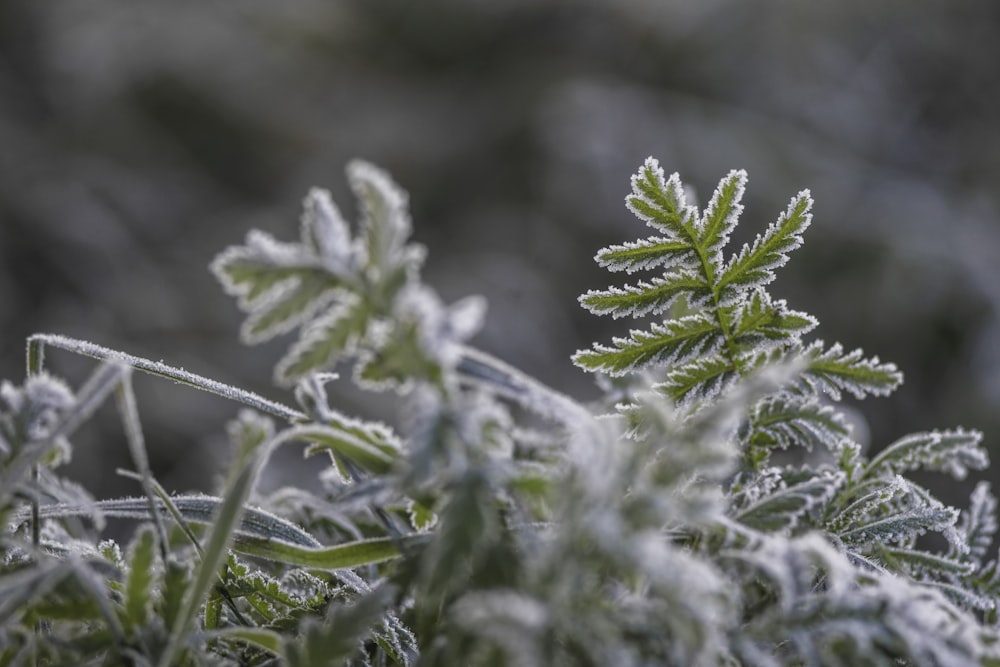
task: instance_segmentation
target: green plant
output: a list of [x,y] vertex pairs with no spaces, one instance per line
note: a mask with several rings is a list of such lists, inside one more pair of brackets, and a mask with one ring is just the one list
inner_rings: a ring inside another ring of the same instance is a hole
[[[583,294],[580,303],[596,314],[636,318],[640,328],[574,355],[575,364],[597,374],[604,397],[585,407],[466,344],[480,326],[484,304],[476,298],[447,305],[419,279],[425,251],[411,242],[405,195],[381,170],[353,162],[347,172],[363,213],[354,235],[327,193],[315,189],[306,199],[299,242],[282,243],[259,231],[216,257],[211,269],[247,315],[241,335],[250,344],[299,329],[298,338],[276,368],[276,383],[293,388],[296,408],[165,365],[68,338],[40,333],[28,341],[28,378],[20,388],[4,383],[0,419],[0,514],[8,528],[0,536],[0,664],[478,665],[1000,665],[996,613],[1000,574],[988,554],[997,526],[995,499],[981,483],[964,512],[946,506],[905,474],[919,468],[963,476],[988,464],[979,433],[960,429],[908,435],[866,458],[837,402],[845,391],[858,398],[889,393],[903,380],[895,366],[820,341],[802,342],[817,320],[771,297],[766,289],[809,225],[811,200],[803,191],[753,243],[727,255],[730,234],[738,221],[746,175],[736,170],[723,179],[703,212],[686,202],[682,183],[649,158],[633,178],[627,206],[659,235],[602,249],[595,259],[611,271],[656,271],[648,280]],[[168,495],[150,471],[129,374],[135,368],[222,395],[247,406],[228,427],[234,464],[217,496]],[[65,438],[113,393],[119,408],[141,495],[119,500],[96,500],[54,472],[72,449]],[[254,485],[273,448],[292,442],[308,442],[307,455],[322,456],[317,493],[290,487],[263,497]],[[324,387],[349,368],[358,387],[400,395],[400,429],[343,415],[329,405]],[[76,393],[42,369],[50,346],[104,360]],[[84,516],[99,528],[106,515],[141,521],[125,550],[70,519]],[[929,532],[946,537],[947,550],[928,549],[919,538]]]

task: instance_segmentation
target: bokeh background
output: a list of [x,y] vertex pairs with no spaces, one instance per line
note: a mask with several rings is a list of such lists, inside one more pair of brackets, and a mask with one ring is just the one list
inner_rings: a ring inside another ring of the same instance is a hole
[[[478,345],[576,397],[594,396],[592,380],[569,363],[574,350],[623,332],[628,324],[592,318],[574,301],[581,292],[617,281],[590,260],[599,247],[646,233],[622,205],[630,174],[650,153],[696,188],[702,203],[729,168],[743,167],[751,174],[742,232],[745,238],[771,222],[795,192],[808,186],[817,202],[807,242],[774,284],[774,292],[821,319],[820,335],[899,363],[908,380],[896,396],[862,402],[875,448],[911,430],[962,424],[981,428],[1000,453],[1000,4],[986,0],[916,3],[905,0],[810,3],[791,0],[300,0],[296,1],[0,0],[0,376],[23,379],[23,338],[35,331],[61,332],[171,363],[290,402],[270,385],[271,370],[288,340],[251,349],[236,344],[239,314],[205,269],[212,256],[254,227],[294,239],[301,198],[312,184],[329,187],[345,212],[355,210],[342,175],[346,160],[361,156],[385,167],[410,192],[417,239],[430,249],[425,278],[449,300],[474,292],[488,296],[491,309]],[[137,389],[155,472],[170,490],[208,488],[225,460],[223,425],[237,408],[215,397],[140,377]],[[131,464],[109,408],[85,434],[73,472],[100,496],[136,490],[110,470]],[[371,418],[392,414],[384,398],[334,389],[337,408]],[[78,382],[94,363],[52,351],[50,366]]]

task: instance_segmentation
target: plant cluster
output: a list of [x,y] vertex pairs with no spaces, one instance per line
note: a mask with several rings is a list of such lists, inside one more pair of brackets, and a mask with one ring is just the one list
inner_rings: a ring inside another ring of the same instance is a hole
[[[889,394],[903,379],[895,366],[820,340],[803,341],[817,320],[771,296],[767,288],[810,224],[810,193],[802,191],[757,239],[732,253],[729,239],[742,211],[745,172],[728,173],[703,210],[688,202],[683,185],[650,157],[633,178],[627,205],[657,235],[601,249],[595,260],[610,271],[651,274],[630,284],[586,292],[579,301],[594,314],[633,318],[636,329],[573,355],[576,365],[596,374],[604,396],[589,406],[562,395],[467,343],[482,325],[483,301],[473,297],[449,305],[419,279],[425,251],[411,242],[406,195],[384,172],[364,162],[351,163],[347,176],[360,205],[360,225],[353,231],[326,191],[313,190],[305,200],[299,241],[285,243],[256,230],[214,259],[212,271],[246,314],[241,336],[248,345],[297,331],[275,372],[275,383],[292,390],[295,408],[167,365],[58,335],[37,334],[28,341],[28,377],[22,385],[3,384],[0,400],[0,664],[247,665],[1000,665],[996,611],[1000,574],[990,548],[997,529],[997,500],[981,483],[964,511],[947,506],[906,474],[919,468],[962,477],[989,464],[978,431],[957,429],[908,434],[869,457],[855,440],[840,398]],[[228,426],[232,465],[216,495],[167,494],[150,470],[131,378],[134,369],[228,397],[246,406]],[[73,451],[67,437],[112,395],[135,466],[136,497],[99,500],[56,472]],[[325,388],[342,373],[365,391],[396,391],[400,401],[398,424],[388,425],[344,415],[329,404]],[[262,495],[255,486],[275,447],[306,442],[306,456],[317,456],[315,492],[293,487]],[[45,351],[53,347],[103,360],[76,391],[44,370]],[[139,526],[126,546],[99,537],[106,516],[136,519]]]

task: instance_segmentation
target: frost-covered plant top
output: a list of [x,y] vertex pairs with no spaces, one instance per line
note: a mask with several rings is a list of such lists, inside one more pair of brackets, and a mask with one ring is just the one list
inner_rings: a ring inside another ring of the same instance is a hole
[[[274,372],[277,386],[291,386],[295,408],[171,366],[62,336],[39,334],[28,339],[28,379],[0,390],[0,590],[0,664],[298,665],[679,665],[1000,665],[1000,571],[991,551],[998,504],[985,483],[977,485],[965,511],[946,506],[906,474],[923,469],[961,478],[988,465],[979,432],[959,429],[914,433],[865,455],[838,401],[890,393],[903,379],[894,365],[807,336],[818,323],[767,291],[810,223],[811,198],[802,191],[750,245],[729,247],[748,177],[740,170],[726,175],[703,210],[687,200],[682,182],[649,158],[634,177],[626,205],[656,235],[602,249],[595,260],[610,271],[638,275],[627,284],[585,293],[579,301],[594,314],[637,319],[631,330],[573,355],[575,364],[596,374],[605,396],[588,406],[560,394],[467,344],[482,324],[483,301],[472,297],[447,306],[419,277],[425,250],[411,242],[406,194],[383,172],[367,163],[351,163],[347,176],[359,203],[360,221],[354,230],[324,190],[307,196],[299,241],[283,242],[256,230],[214,259],[212,270],[245,313],[243,342],[254,343],[299,330]],[[228,426],[233,463],[215,495],[170,495],[158,484],[148,462],[130,375],[133,368],[225,396],[246,406]],[[56,473],[72,451],[71,432],[114,393],[133,460],[136,497],[98,500]],[[292,486],[264,496],[254,489],[273,449],[300,442],[316,462],[315,492]],[[345,415],[329,404],[326,386],[347,380],[363,391],[394,389],[401,403],[395,427]],[[45,350],[54,347],[104,360],[76,391],[44,371]],[[99,539],[104,516],[141,522],[128,546]]]

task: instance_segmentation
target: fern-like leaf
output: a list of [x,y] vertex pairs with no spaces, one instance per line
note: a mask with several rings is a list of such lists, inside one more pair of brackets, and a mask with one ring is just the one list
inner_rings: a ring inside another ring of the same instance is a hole
[[659,314],[665,312],[681,297],[686,297],[690,305],[702,305],[710,299],[711,292],[703,277],[687,269],[681,269],[665,278],[655,277],[649,282],[641,281],[635,285],[627,285],[622,288],[612,286],[606,290],[590,290],[579,298],[580,303],[591,312],[598,315],[610,315],[614,318],[629,316],[637,318],[650,314]]
[[964,479],[970,469],[979,470],[986,468],[989,463],[987,451],[981,446],[982,434],[977,431],[969,431],[961,429],[910,434],[892,443],[872,459],[865,471],[865,477],[910,471],[919,468],[947,473],[957,479]]
[[697,314],[659,324],[654,323],[649,331],[632,330],[629,338],[613,338],[613,348],[596,343],[591,350],[578,351],[573,357],[573,362],[586,370],[604,372],[613,376],[619,376],[653,364],[674,364],[685,363],[694,357],[714,353],[723,343],[722,333],[716,322],[704,314]]
[[824,341],[815,341],[804,350],[804,356],[807,360],[807,367],[800,378],[802,383],[811,393],[825,392],[834,400],[840,400],[842,392],[846,391],[859,399],[868,394],[880,396],[888,395],[902,383],[903,375],[893,363],[881,363],[877,356],[865,360],[862,349],[856,349],[846,354],[839,343],[832,344],[827,350],[823,350]]
[[719,287],[724,288],[729,297],[723,301],[734,300],[738,293],[770,283],[775,278],[775,270],[788,262],[788,253],[802,245],[802,234],[810,224],[812,200],[808,191],[804,190],[792,198],[786,210],[752,245],[748,244],[727,265],[719,278]]
[[818,325],[817,319],[806,313],[789,309],[784,300],[772,301],[769,295],[762,289],[757,289],[736,310],[731,328],[734,337],[740,345],[750,348],[764,343],[777,342],[795,342]]
[[958,516],[957,510],[945,506],[908,480],[899,475],[885,483],[874,485],[873,489],[859,498],[827,524],[849,547],[868,548],[874,543],[906,545],[914,539],[928,531],[945,532],[951,530]]
[[626,199],[627,207],[639,218],[671,240],[684,242],[689,244],[695,237],[697,221],[697,210],[692,206],[687,205],[683,187],[677,173],[672,174],[668,179],[664,179],[664,171],[655,158],[648,157],[636,175],[631,178],[632,192]]
[[709,400],[721,394],[725,388],[738,379],[739,375],[732,361],[723,355],[718,353],[697,358],[677,368],[669,373],[666,381],[654,386],[658,391],[679,403],[685,405],[697,400]]
[[957,527],[960,535],[964,538],[966,555],[968,561],[978,564],[984,563],[988,551],[993,542],[998,530],[997,509],[997,500],[991,492],[989,482],[979,482],[971,495],[969,508],[961,513],[960,521]]
[[747,447],[762,447],[786,449],[794,444],[810,449],[817,445],[822,445],[831,450],[837,450],[845,438],[850,435],[850,426],[843,414],[813,398],[803,399],[784,393],[762,399],[756,403],[750,412],[745,439]]
[[826,471],[794,484],[781,488],[766,495],[737,514],[735,519],[748,526],[765,532],[788,531],[793,530],[811,515],[818,513],[834,496],[844,484],[846,477],[841,471]]
[[710,266],[722,266],[721,254],[722,248],[726,245],[743,209],[741,202],[747,181],[747,173],[743,170],[733,170],[720,182],[702,216],[699,225],[699,244],[708,258]]
[[649,238],[607,247],[598,252],[594,259],[600,266],[614,272],[623,271],[630,274],[637,271],[655,268],[662,265],[681,266],[696,268],[697,254],[689,243],[657,237]]
[[959,560],[917,549],[875,543],[877,552],[882,561],[897,571],[902,571],[911,576],[923,579],[930,576],[947,579],[969,575],[975,570],[975,564],[965,561]]
[[124,610],[128,625],[137,628],[145,625],[152,607],[153,586],[157,578],[154,568],[156,540],[154,531],[148,526],[139,530],[133,541],[128,560],[128,572],[124,589]]

